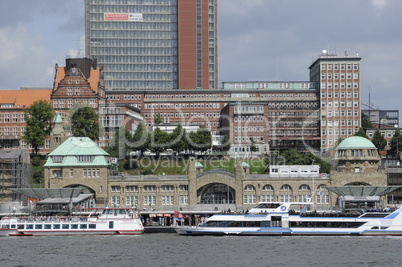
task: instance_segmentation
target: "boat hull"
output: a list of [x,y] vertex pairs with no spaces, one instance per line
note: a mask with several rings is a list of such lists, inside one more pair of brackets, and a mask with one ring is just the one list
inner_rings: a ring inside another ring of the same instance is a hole
[[126,231],[110,230],[88,231],[16,231],[18,230],[2,233],[0,235],[3,236],[56,236],[60,236],[81,235],[139,235],[144,233],[144,230],[138,229],[140,230]]

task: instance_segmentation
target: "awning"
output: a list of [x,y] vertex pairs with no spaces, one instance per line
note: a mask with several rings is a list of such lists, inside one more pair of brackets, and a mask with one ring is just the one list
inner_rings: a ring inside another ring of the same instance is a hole
[[357,197],[378,196],[382,196],[387,194],[400,188],[402,187],[400,186],[326,186],[325,188],[334,193],[340,196],[352,196]]
[[11,189],[15,192],[20,193],[31,198],[37,198],[41,199],[50,198],[71,198],[78,197],[81,193],[83,190],[83,188],[51,188],[53,189],[47,188],[21,188],[17,189]]
[[[70,198],[47,198],[45,199],[40,201],[36,203],[37,205],[40,204],[66,204],[66,205],[70,203]],[[89,199],[94,195],[92,194],[80,194],[79,196],[75,197],[74,196],[71,200],[73,204],[79,203],[87,199]]]

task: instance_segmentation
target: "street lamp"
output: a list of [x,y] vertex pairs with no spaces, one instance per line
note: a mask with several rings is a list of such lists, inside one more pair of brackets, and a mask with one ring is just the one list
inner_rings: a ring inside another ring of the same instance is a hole
[[[400,135],[396,136],[396,129],[395,131],[395,135],[397,142],[396,151],[397,157],[398,162],[399,160],[399,136]],[[396,124],[393,126],[397,129],[399,129],[399,126],[400,125]]]

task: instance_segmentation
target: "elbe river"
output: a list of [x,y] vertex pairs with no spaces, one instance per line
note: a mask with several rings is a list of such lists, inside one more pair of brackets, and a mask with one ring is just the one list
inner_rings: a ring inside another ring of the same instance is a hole
[[4,267],[13,266],[146,266],[281,266],[402,266],[402,237],[358,237],[354,236],[338,237],[312,237],[288,236],[282,237],[224,236],[220,237],[208,236],[182,236],[172,233],[156,233],[137,236],[86,236],[8,237],[0,237],[0,266]]

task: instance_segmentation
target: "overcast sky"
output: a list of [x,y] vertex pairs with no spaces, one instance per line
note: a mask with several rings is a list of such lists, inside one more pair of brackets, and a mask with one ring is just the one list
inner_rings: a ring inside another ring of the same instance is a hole
[[[218,0],[219,50],[219,81],[305,81],[309,79],[308,68],[324,49],[342,56],[347,49],[349,56],[357,53],[361,56],[362,102],[368,104],[368,97],[370,88],[372,105],[381,109],[398,109],[402,99],[401,87],[402,83],[402,16],[402,0]],[[64,66],[66,55],[71,53],[76,54],[79,49],[84,57],[84,0],[0,0],[0,89],[18,89],[24,86],[51,87],[53,83],[55,63]]]

